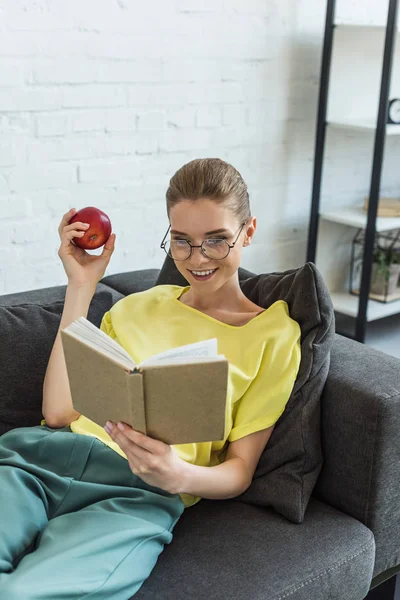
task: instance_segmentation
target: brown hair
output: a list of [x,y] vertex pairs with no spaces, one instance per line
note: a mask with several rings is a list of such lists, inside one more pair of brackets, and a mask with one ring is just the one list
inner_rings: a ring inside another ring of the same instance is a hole
[[204,198],[213,200],[218,203],[227,202],[229,207],[238,218],[241,223],[247,221],[251,216],[247,186],[240,174],[233,166],[218,158],[204,158],[193,160],[180,168],[172,177],[166,194],[167,212],[169,218],[171,207],[183,200],[189,199],[193,201]]

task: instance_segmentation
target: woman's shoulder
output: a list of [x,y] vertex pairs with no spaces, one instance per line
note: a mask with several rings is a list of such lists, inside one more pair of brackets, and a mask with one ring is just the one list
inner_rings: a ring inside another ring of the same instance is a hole
[[254,304],[254,309],[259,310],[260,314],[270,317],[277,318],[277,317],[285,319],[286,317],[290,317],[289,311],[289,307],[286,301],[280,299],[265,307],[259,306],[261,305]]
[[301,337],[301,327],[297,320],[292,317],[290,313],[290,309],[288,303],[284,300],[276,300],[270,307],[273,317],[274,322],[276,323],[280,331],[282,337],[288,336],[288,334],[291,339],[293,337],[297,339]]
[[297,321],[294,320],[290,313],[290,308],[286,300],[280,299],[270,305],[267,310],[271,310],[275,314],[280,316],[283,320],[288,322],[290,321],[298,325]]
[[258,316],[257,318],[259,326],[259,332],[262,336],[264,332],[268,332],[268,337],[275,339],[298,339],[301,335],[301,328],[299,323],[291,317],[288,303],[284,300],[277,300],[263,310],[265,311]]

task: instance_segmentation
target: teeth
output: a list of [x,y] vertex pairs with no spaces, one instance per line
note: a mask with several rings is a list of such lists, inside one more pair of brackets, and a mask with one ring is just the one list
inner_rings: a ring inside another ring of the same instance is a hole
[[214,269],[215,270],[203,271],[191,271],[196,275],[201,276],[205,276],[210,274],[214,272],[216,270]]

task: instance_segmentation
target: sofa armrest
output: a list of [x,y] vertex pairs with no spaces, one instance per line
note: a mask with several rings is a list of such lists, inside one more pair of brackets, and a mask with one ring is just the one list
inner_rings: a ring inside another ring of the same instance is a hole
[[100,282],[116,290],[125,296],[130,294],[146,290],[154,286],[160,271],[160,269],[145,269],[141,270],[138,270],[115,274],[104,277]]
[[358,342],[335,334],[328,377],[321,399],[321,432],[324,463],[313,494],[318,498],[354,517],[373,531],[377,546],[377,559],[380,544],[387,549],[391,546],[393,555],[398,554],[400,533],[400,360]]

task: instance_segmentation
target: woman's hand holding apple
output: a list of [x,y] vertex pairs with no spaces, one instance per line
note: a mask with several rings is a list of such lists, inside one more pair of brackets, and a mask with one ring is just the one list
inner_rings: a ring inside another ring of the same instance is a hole
[[103,251],[101,255],[90,255],[82,248],[75,245],[74,238],[81,239],[91,227],[80,221],[70,222],[77,211],[72,209],[64,215],[59,226],[58,231],[61,239],[61,243],[58,254],[62,262],[67,275],[69,284],[80,285],[91,285],[94,289],[98,282],[103,276],[115,248],[115,234],[110,234],[104,245]]

